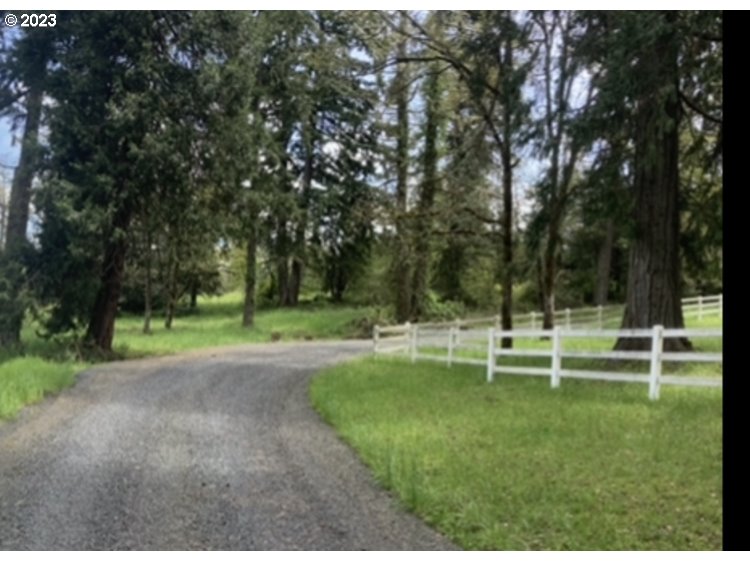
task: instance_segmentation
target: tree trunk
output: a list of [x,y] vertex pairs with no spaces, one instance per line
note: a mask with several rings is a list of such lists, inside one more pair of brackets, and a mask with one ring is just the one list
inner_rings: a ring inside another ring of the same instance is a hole
[[294,307],[298,305],[303,273],[303,265],[301,259],[295,255],[292,259],[289,286],[289,294],[288,305]]
[[608,300],[613,246],[615,233],[614,220],[609,218],[606,223],[604,236],[599,251],[597,262],[597,275],[594,300],[597,306],[605,306]]
[[536,294],[538,301],[538,305],[540,310],[544,311],[545,305],[545,300],[544,296],[545,294],[544,287],[543,274],[544,270],[542,257],[540,252],[536,258],[537,282],[536,290]]
[[343,296],[346,290],[348,283],[346,275],[340,268],[336,274],[334,281],[332,285],[332,299],[334,303],[341,303],[343,300]]
[[440,101],[440,93],[438,75],[439,69],[432,66],[430,75],[425,90],[425,124],[423,166],[423,179],[421,185],[415,228],[415,254],[412,290],[412,318],[418,320],[424,315],[428,286],[430,262],[430,247],[432,228],[432,211],[437,188],[437,171],[438,155],[437,150]]
[[192,282],[190,289],[190,302],[189,307],[193,310],[197,308],[197,299],[199,290],[197,282]]
[[[503,121],[504,141],[501,148],[503,204],[502,221],[502,288],[501,323],[503,330],[512,330],[512,300],[513,278],[513,197],[512,189],[513,179],[513,170],[511,140],[512,112],[510,101],[506,99],[503,111]],[[506,40],[503,56],[503,63],[505,69],[513,69],[513,45],[510,35]],[[504,337],[501,341],[501,348],[512,348],[513,344],[512,338]]]
[[19,344],[25,308],[21,299],[21,293],[24,282],[23,267],[21,262],[23,250],[27,244],[26,231],[28,222],[32,183],[37,164],[38,142],[38,132],[42,108],[43,89],[39,84],[32,84],[26,96],[26,109],[27,113],[19,163],[13,178],[7,216],[7,229],[5,235],[5,245],[2,268],[2,276],[6,279],[4,295],[0,292],[0,347],[14,346]]
[[[393,272],[395,277],[396,299],[396,322],[405,322],[411,319],[412,314],[411,307],[412,303],[411,294],[411,273],[408,228],[407,209],[409,145],[408,89],[409,84],[405,65],[399,65],[396,70],[396,75],[393,86],[396,99],[397,123],[396,170],[397,174],[396,195],[396,214],[395,218],[396,234],[396,249],[394,256]],[[406,56],[405,43],[401,42],[398,48],[398,56]],[[402,16],[401,26],[405,26],[405,20]]]
[[244,300],[242,326],[249,328],[254,326],[254,319],[256,304],[255,292],[256,288],[257,242],[257,215],[252,217],[252,224],[249,230],[246,251],[245,291]]
[[9,206],[7,231],[6,236],[6,250],[13,251],[25,245],[27,241],[26,232],[28,221],[32,181],[36,168],[38,148],[38,132],[41,115],[43,91],[37,87],[29,90],[27,97],[27,114],[19,163],[13,178]]
[[[102,267],[100,287],[98,291],[92,311],[87,331],[86,340],[101,352],[110,353],[112,349],[116,316],[121,292],[127,246],[125,236],[121,234],[115,234],[108,237]],[[126,232],[130,222],[130,213],[122,209],[115,218],[112,231],[116,233]]]
[[[679,170],[678,166],[680,109],[677,86],[678,82],[678,43],[673,14],[659,14],[665,20],[653,45],[645,44],[636,68],[637,77],[642,85],[635,117],[634,206],[635,236],[630,251],[625,312],[622,324],[622,328],[649,328],[657,324],[669,328],[684,328],[681,301],[681,285],[679,243]],[[621,338],[615,345],[617,350],[650,349],[650,339]],[[664,349],[672,351],[688,350],[692,346],[687,339],[668,338],[664,342]]]
[[280,257],[278,261],[277,270],[278,293],[280,306],[289,306],[290,302],[289,279],[289,271],[288,262],[286,257]]
[[151,271],[152,259],[151,238],[150,225],[146,220],[146,228],[147,232],[146,239],[146,265],[146,272],[144,288],[144,315],[143,334],[152,334],[151,326],[152,310],[152,286]]
[[557,211],[553,209],[548,227],[548,237],[545,249],[542,273],[543,277],[542,287],[543,289],[543,329],[554,329],[555,297],[557,266],[557,249],[559,244],[560,234],[559,236],[560,225],[559,216]]
[[276,252],[277,285],[278,295],[278,302],[280,306],[289,306],[291,301],[290,297],[289,246],[289,235],[287,231],[287,222],[286,213],[282,212],[277,220],[277,232],[275,248]]
[[5,193],[4,187],[0,192],[0,253],[1,255],[5,248],[5,238],[7,226],[7,218],[8,208]]
[[[503,330],[512,330],[512,300],[513,274],[512,270],[513,262],[512,213],[513,200],[512,195],[512,170],[510,150],[507,146],[502,155],[503,169],[503,202],[502,225],[502,287],[501,324]],[[502,337],[501,348],[512,348],[513,344],[512,338]]]
[[442,297],[451,301],[459,301],[465,298],[461,281],[462,277],[462,273],[465,269],[466,257],[466,248],[464,243],[458,240],[458,236],[457,231],[461,228],[457,223],[453,223],[449,229],[450,233],[445,248],[441,254],[438,270],[437,277],[440,283]]
[[165,320],[165,328],[170,331],[174,318],[176,306],[177,278],[178,263],[176,245],[176,241],[172,241],[173,246],[170,251],[171,255],[168,272],[167,291],[167,298]]
[[305,145],[305,160],[302,180],[301,207],[295,231],[294,248],[295,248],[292,262],[290,282],[290,306],[297,306],[301,289],[305,263],[306,245],[305,234],[307,227],[309,200],[311,195],[314,158],[314,143],[313,139],[314,123],[313,119],[308,119],[303,132],[303,141]]

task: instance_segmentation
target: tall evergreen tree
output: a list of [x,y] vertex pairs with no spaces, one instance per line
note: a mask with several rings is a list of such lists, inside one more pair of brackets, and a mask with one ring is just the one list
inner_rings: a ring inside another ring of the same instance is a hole
[[0,115],[16,111],[23,115],[23,133],[19,161],[13,177],[5,224],[4,247],[0,256],[0,347],[15,346],[20,343],[20,334],[26,308],[26,300],[22,295],[25,277],[24,255],[28,249],[27,228],[29,219],[33,180],[39,169],[40,156],[39,131],[42,118],[43,104],[47,78],[47,68],[52,58],[55,33],[39,34],[32,31],[24,33],[16,39],[10,52],[4,58],[2,71],[5,93]]
[[[647,327],[659,324],[669,327],[684,327],[681,302],[682,284],[680,249],[680,132],[685,113],[683,103],[689,107],[690,99],[680,87],[686,76],[696,76],[694,59],[686,55],[686,45],[705,31],[692,25],[689,14],[674,12],[618,12],[606,14],[589,14],[595,24],[583,45],[584,49],[603,70],[598,85],[601,90],[598,110],[613,119],[600,121],[604,127],[611,127],[625,112],[629,138],[634,148],[633,166],[633,234],[630,252],[626,305],[622,326],[626,328]],[[650,344],[645,340],[623,339],[617,342],[617,349],[642,349]],[[664,344],[669,350],[690,349],[687,339],[670,339]]]
[[[40,236],[41,252],[37,264],[42,294],[53,303],[53,325],[70,327],[86,320],[86,340],[94,348],[105,353],[111,351],[127,253],[128,229],[155,188],[165,200],[172,200],[179,207],[180,198],[189,197],[191,187],[196,185],[194,161],[209,147],[206,113],[212,106],[202,95],[201,60],[211,49],[210,26],[200,25],[202,16],[193,14],[129,13],[118,14],[83,12],[72,15],[51,77],[49,93],[57,102],[50,114],[50,178],[40,199],[41,231]],[[69,264],[86,265],[70,272],[71,276],[62,287],[48,267],[58,259],[43,259],[51,252]],[[62,234],[67,230],[76,233],[90,253],[99,243],[99,251],[89,254],[72,245],[73,240]],[[85,214],[89,223],[81,226],[79,217]],[[79,303],[76,310],[69,309],[72,302]]]

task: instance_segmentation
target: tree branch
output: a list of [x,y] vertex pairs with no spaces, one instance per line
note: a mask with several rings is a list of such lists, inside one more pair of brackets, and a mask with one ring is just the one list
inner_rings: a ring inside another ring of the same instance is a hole
[[696,104],[691,100],[680,89],[679,94],[680,99],[691,109],[706,119],[710,121],[719,125],[723,125],[723,120],[711,115],[707,112],[703,110]]

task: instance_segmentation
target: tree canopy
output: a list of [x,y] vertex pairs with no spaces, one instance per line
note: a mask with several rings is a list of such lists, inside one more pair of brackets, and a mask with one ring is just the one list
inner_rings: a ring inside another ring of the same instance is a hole
[[315,297],[384,305],[398,322],[459,314],[470,308],[498,311],[507,330],[518,310],[542,310],[546,327],[552,327],[555,307],[625,301],[624,326],[682,326],[681,295],[722,289],[722,16],[720,12],[477,11],[427,12],[269,11],[241,12],[78,12],[63,13],[50,33],[3,29],[0,56],[0,112],[14,122],[21,155],[8,194],[0,193],[0,346],[18,346],[23,320],[32,311],[47,333],[73,332],[96,352],[111,353],[117,315],[123,310],[144,313],[144,331],[150,331],[152,313],[162,311],[169,328],[180,306],[195,306],[198,295],[237,288],[245,293],[243,324],[251,329],[257,306],[294,306]]

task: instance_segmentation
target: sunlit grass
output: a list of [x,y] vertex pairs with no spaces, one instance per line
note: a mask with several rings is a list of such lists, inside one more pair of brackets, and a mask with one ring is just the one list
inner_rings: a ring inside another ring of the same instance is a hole
[[371,313],[370,308],[360,307],[305,304],[299,308],[258,310],[253,328],[241,327],[242,311],[242,296],[237,292],[220,297],[211,297],[200,300],[198,309],[193,313],[177,317],[171,330],[164,329],[163,318],[157,316],[152,319],[152,334],[143,334],[143,320],[141,316],[125,315],[117,319],[114,347],[116,351],[128,356],[163,354],[206,347],[246,343],[269,342],[279,337],[281,341],[313,339],[329,339],[358,337],[367,337],[356,322]]
[[85,368],[84,364],[69,362],[51,362],[35,357],[15,358],[0,364],[0,419],[13,417],[24,405],[38,402],[47,394],[56,393],[73,383],[75,379],[75,374]]
[[722,400],[719,389],[663,387],[660,401],[650,402],[642,385],[565,379],[561,388],[551,391],[548,378],[499,376],[494,384],[486,384],[482,368],[421,362],[413,365],[404,359],[375,357],[333,367],[315,378],[310,392],[316,408],[359,453],[383,485],[395,491],[403,503],[462,546],[471,549],[681,549],[721,549]]

